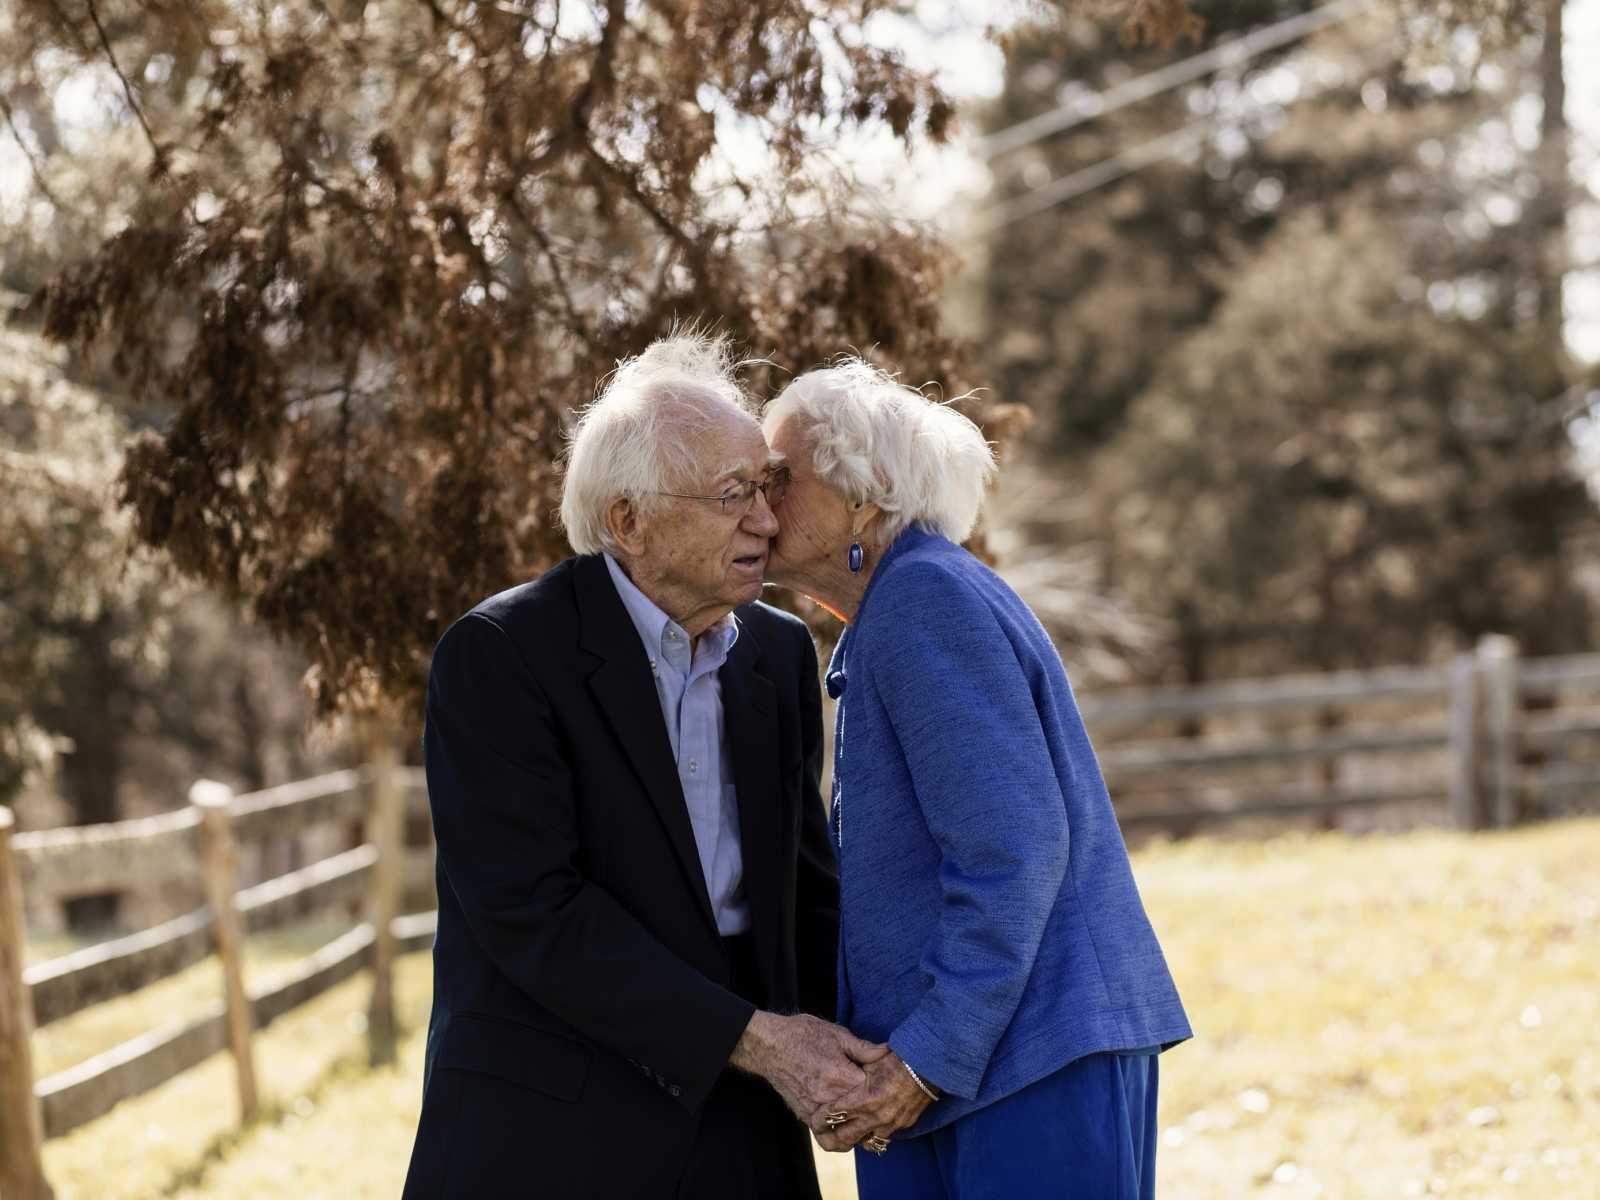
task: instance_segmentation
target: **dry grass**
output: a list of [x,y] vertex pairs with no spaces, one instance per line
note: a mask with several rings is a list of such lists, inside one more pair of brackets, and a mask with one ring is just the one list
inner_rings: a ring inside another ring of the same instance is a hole
[[[1166,1200],[1437,1195],[1572,1200],[1600,1195],[1600,870],[1600,822],[1586,821],[1476,839],[1434,832],[1355,840],[1333,835],[1258,843],[1196,842],[1148,848],[1135,857],[1141,886],[1191,1010],[1199,1038],[1163,1058],[1161,1189]],[[61,1197],[393,1198],[400,1191],[415,1121],[429,982],[426,954],[403,959],[397,984],[408,1035],[397,1068],[369,1074],[361,1067],[365,979],[350,981],[261,1035],[258,1063],[275,1110],[244,1134],[233,1133],[230,1076],[222,1056],[47,1148],[47,1165]],[[89,1045],[181,1003],[177,992],[155,1002],[143,995],[40,1033],[42,1053]],[[825,1182],[831,1200],[854,1196],[848,1159],[826,1155]],[[262,940],[260,971],[274,970],[271,945]],[[197,975],[192,996],[215,995]],[[283,958],[309,947],[283,943]]]
[[1182,1200],[1220,1200],[1258,1192],[1276,1197],[1398,1197],[1432,1195],[1580,1200],[1600,1194],[1600,822],[1583,821],[1478,838],[1434,832],[1350,841],[1334,835],[1260,844],[1191,843],[1150,849],[1136,859],[1142,889],[1188,1003],[1198,1038],[1163,1059],[1161,1194]]
[[[235,1129],[237,1112],[230,1059],[220,1054],[148,1094],[122,1104],[105,1117],[45,1146],[45,1167],[60,1200],[115,1200],[179,1195],[221,1197],[353,1195],[358,1193],[333,1177],[298,1187],[290,1175],[271,1186],[219,1189],[207,1182],[211,1170],[237,1153],[256,1153],[313,1115],[322,1097],[354,1084],[367,1088],[394,1071],[369,1075],[364,1071],[367,978],[357,977],[291,1013],[257,1036],[256,1067],[267,1119],[243,1135]],[[138,1033],[195,1012],[221,995],[220,968],[212,959],[120,1001],[97,1006],[40,1030],[35,1039],[36,1070],[43,1075],[84,1059]],[[342,931],[346,926],[314,923],[250,939],[246,978],[251,985],[269,984],[295,962]],[[430,983],[427,955],[404,957],[397,975],[401,1020],[415,1029],[426,1021]],[[355,1170],[348,1142],[341,1151],[322,1160],[316,1176],[326,1176],[338,1159],[346,1170]],[[408,1099],[415,1109],[417,1086],[407,1074],[396,1091],[397,1113]],[[351,1126],[329,1128],[335,1138],[349,1139]],[[388,1187],[363,1194],[396,1196],[399,1184]]]

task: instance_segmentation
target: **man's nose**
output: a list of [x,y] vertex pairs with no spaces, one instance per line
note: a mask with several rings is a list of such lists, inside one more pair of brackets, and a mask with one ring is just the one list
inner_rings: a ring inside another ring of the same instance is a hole
[[758,490],[742,524],[747,532],[769,538],[777,534],[779,527],[776,517],[764,491]]

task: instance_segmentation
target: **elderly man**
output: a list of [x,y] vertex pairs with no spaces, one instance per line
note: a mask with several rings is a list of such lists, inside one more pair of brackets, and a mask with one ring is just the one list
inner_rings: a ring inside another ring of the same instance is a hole
[[479,605],[451,626],[435,651],[426,705],[425,759],[438,853],[439,920],[422,1111],[405,1197],[630,1197],[756,1200],[819,1196],[806,1128],[796,1118],[865,1081],[861,1066],[884,1053],[813,1014],[833,1012],[838,883],[818,788],[822,745],[815,650],[804,624],[757,601],[783,483],[719,341],[675,336],[622,365],[575,426],[561,514],[578,556]]

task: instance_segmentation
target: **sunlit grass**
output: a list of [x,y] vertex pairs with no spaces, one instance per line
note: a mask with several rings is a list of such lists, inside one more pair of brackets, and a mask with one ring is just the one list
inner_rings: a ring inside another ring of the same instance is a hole
[[[1476,838],[1436,832],[1354,840],[1334,835],[1264,842],[1193,842],[1148,848],[1134,858],[1141,886],[1199,1036],[1162,1059],[1161,1195],[1167,1200],[1438,1195],[1548,1200],[1600,1196],[1600,1038],[1600,822],[1584,821]],[[359,976],[259,1035],[258,1064],[273,1111],[251,1130],[235,1134],[231,1072],[225,1055],[46,1148],[47,1167],[61,1197],[395,1197],[403,1180],[419,1105],[422,1035],[428,1004],[428,955],[404,957],[396,981],[407,1035],[397,1068],[367,1073],[361,1027],[369,982]],[[76,1032],[52,1028],[60,1060],[144,1019],[214,995],[214,967],[157,1003],[141,997],[118,1002]],[[854,1197],[849,1158],[821,1156],[829,1200]],[[274,949],[263,940],[251,969],[271,973]],[[318,943],[281,946],[283,965]]]
[[1258,1191],[1274,1196],[1395,1197],[1435,1194],[1540,1198],[1600,1196],[1600,1039],[1600,823],[1588,820],[1478,838],[1434,832],[1352,841],[1334,835],[1256,844],[1191,843],[1149,849],[1135,860],[1141,887],[1187,1001],[1199,1037],[1162,1060],[1160,1179],[1164,1197],[1220,1200]]
[[[221,1053],[144,1096],[122,1103],[103,1118],[45,1146],[45,1168],[60,1200],[177,1195],[231,1196],[315,1196],[315,1189],[223,1191],[204,1182],[215,1164],[313,1116],[321,1095],[358,1081],[364,1086],[394,1075],[407,1093],[419,1092],[420,1070],[397,1077],[395,1071],[366,1074],[365,1013],[371,978],[363,973],[282,1018],[255,1037],[255,1066],[266,1120],[241,1135],[237,1130],[237,1102],[231,1058]],[[126,998],[93,1007],[39,1030],[35,1040],[36,1071],[44,1076],[145,1031],[198,1012],[221,996],[220,967],[211,959]],[[294,964],[348,927],[337,923],[312,923],[249,939],[246,978],[250,987],[270,985]],[[426,1021],[431,981],[427,954],[411,954],[399,960],[396,979],[398,1013],[406,1029],[417,1029]],[[398,1195],[398,1180],[370,1195]],[[338,1195],[357,1194],[342,1185]]]

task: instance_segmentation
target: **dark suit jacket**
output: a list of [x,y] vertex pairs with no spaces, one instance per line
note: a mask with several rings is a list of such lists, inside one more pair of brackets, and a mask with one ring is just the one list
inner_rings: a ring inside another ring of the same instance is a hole
[[[696,1131],[696,1117],[754,1009],[732,991],[647,656],[600,556],[566,560],[538,579],[486,600],[449,628],[435,651],[427,697],[424,748],[438,859],[439,916],[422,1111],[405,1196],[670,1197]],[[736,609],[741,631],[719,676],[739,809],[744,878],[766,1008],[833,1016],[838,879],[819,790],[822,738],[815,650],[805,625],[778,610],[756,603]]]

